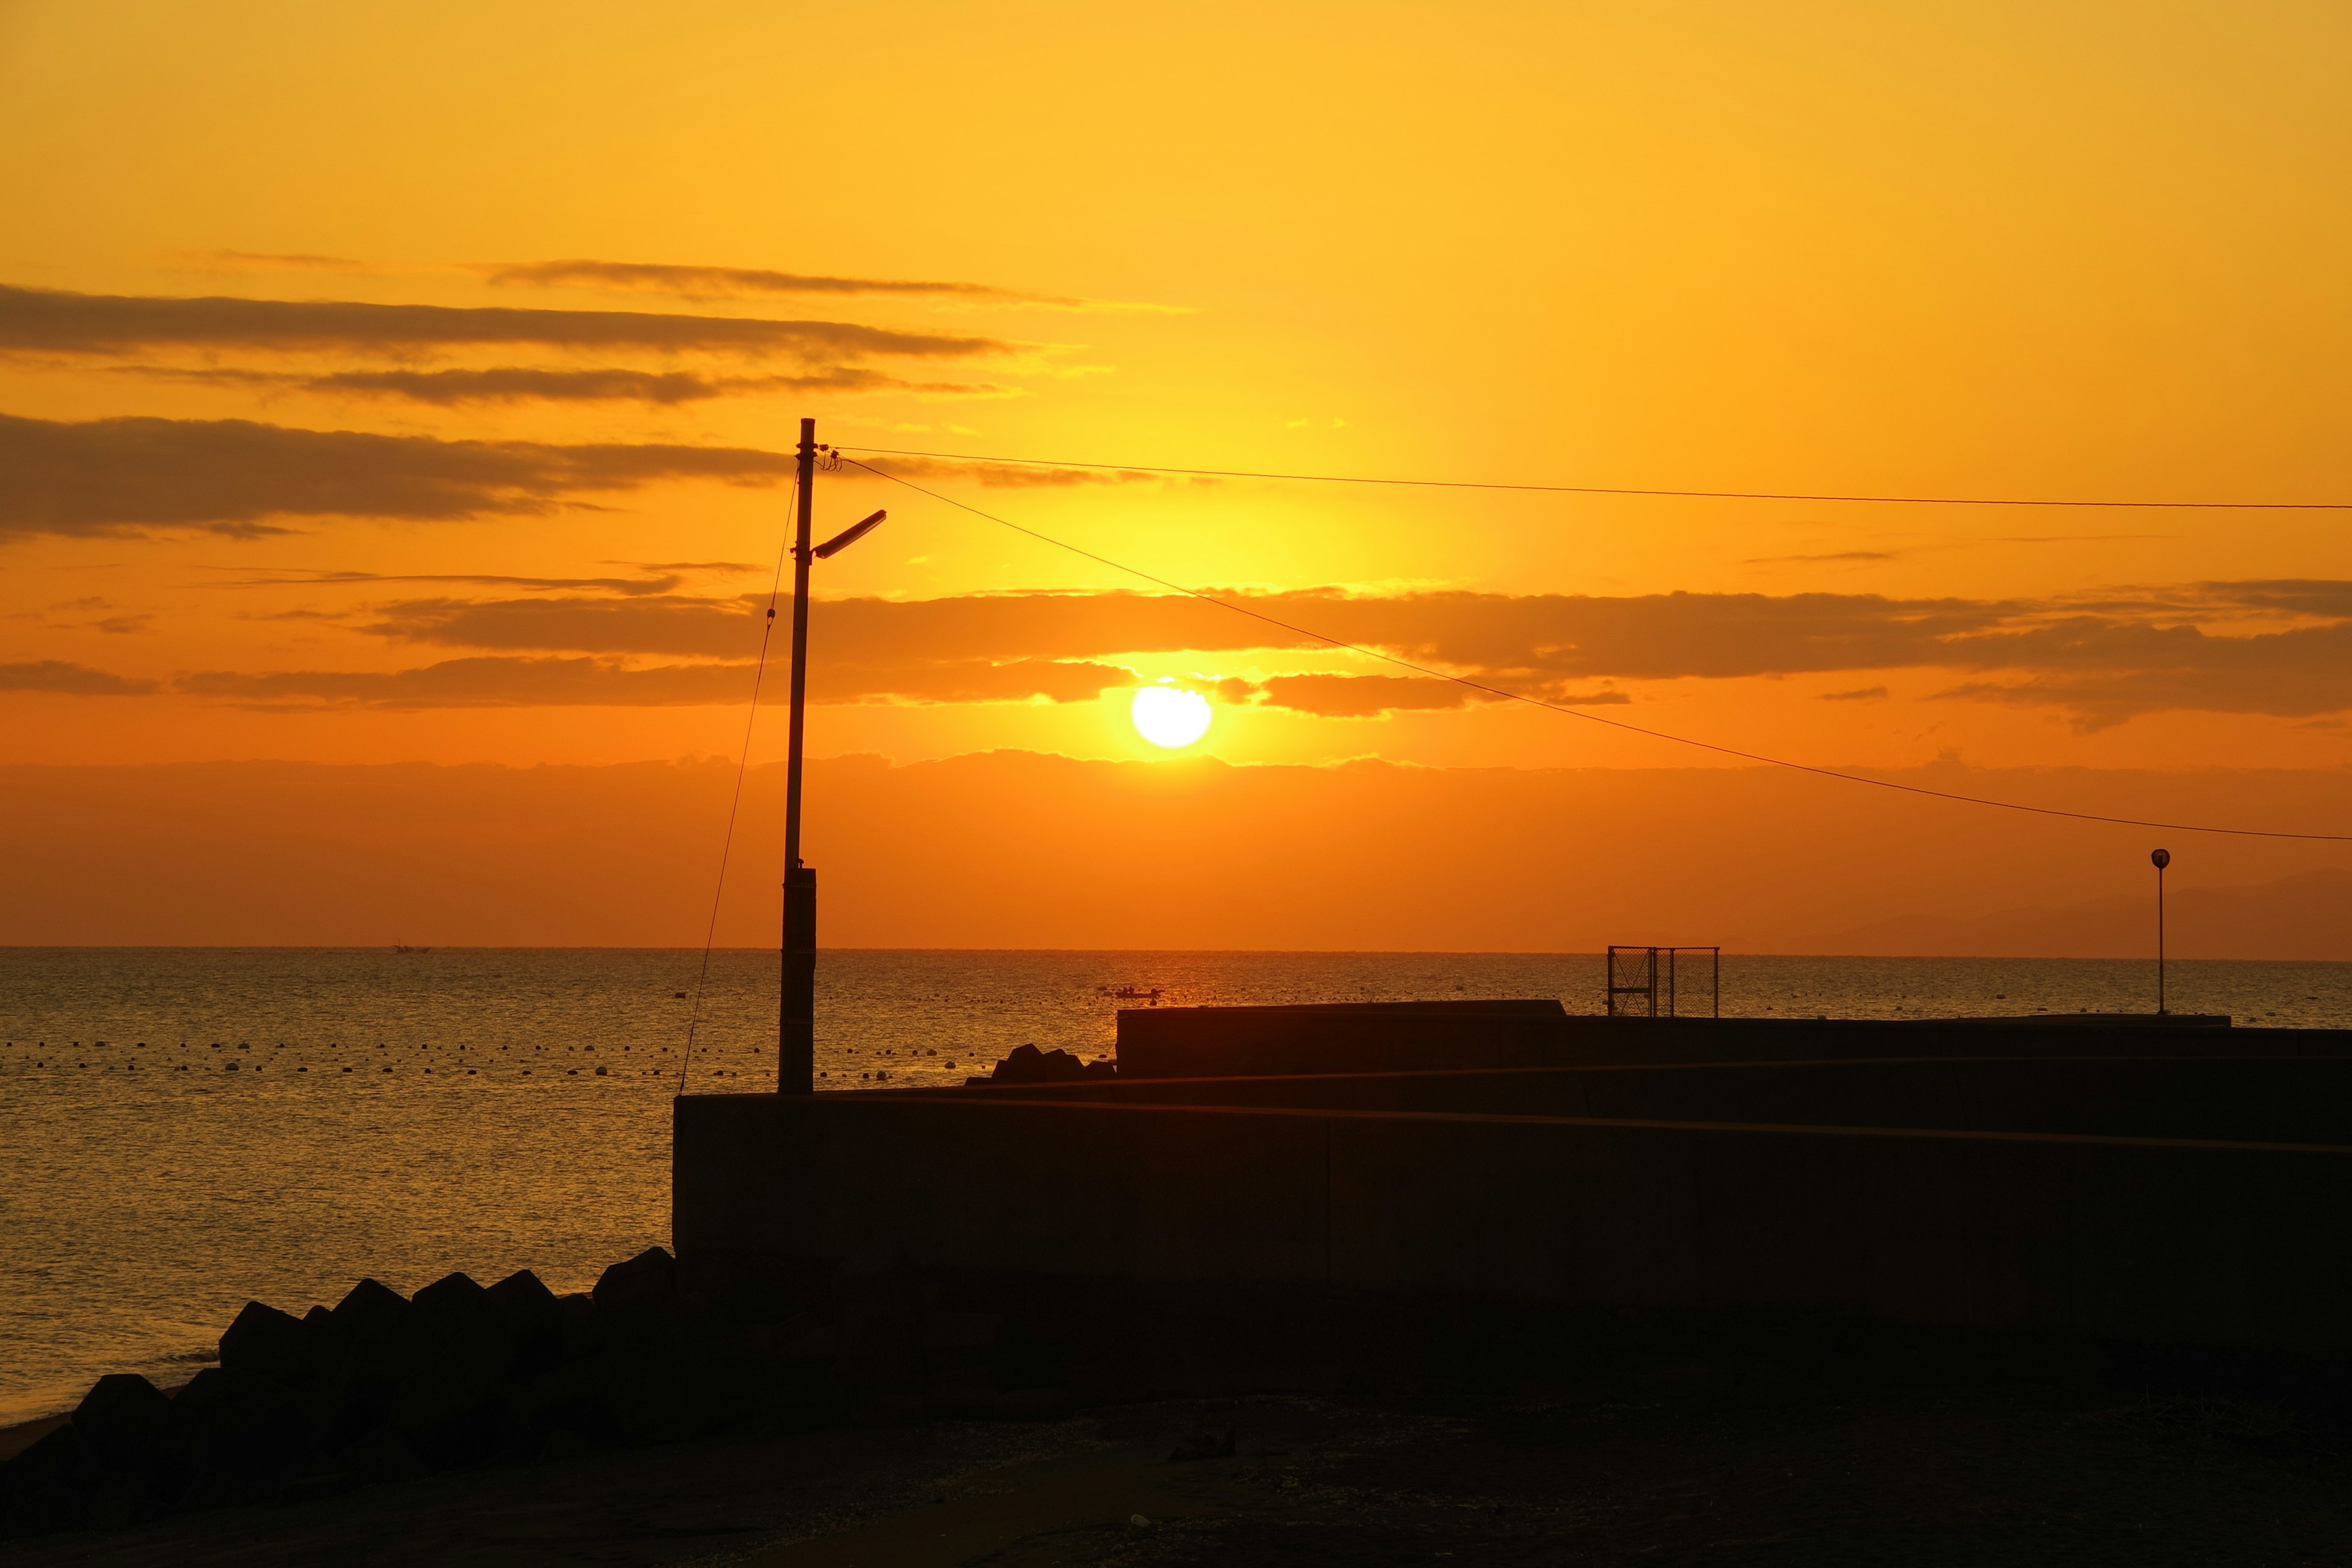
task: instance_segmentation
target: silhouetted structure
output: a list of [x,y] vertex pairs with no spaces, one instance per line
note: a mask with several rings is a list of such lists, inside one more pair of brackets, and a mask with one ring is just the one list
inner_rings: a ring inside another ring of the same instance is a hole
[[2033,1331],[2124,1343],[2352,1360],[2352,1267],[2328,1239],[2352,1225],[2352,1031],[2247,1030],[2176,1015],[1906,1022],[1571,1017],[1552,1004],[1474,1002],[1320,1007],[1131,1009],[1122,1014],[1116,1079],[769,1098],[688,1096],[677,1103],[674,1236],[688,1263],[764,1258],[805,1269],[888,1247],[966,1294],[1178,1300],[1286,1315],[1423,1297],[1707,1313],[1809,1312],[1900,1325]]

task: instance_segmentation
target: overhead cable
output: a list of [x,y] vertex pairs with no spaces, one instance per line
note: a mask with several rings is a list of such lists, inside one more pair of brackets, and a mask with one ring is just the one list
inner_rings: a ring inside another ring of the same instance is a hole
[[[731,856],[732,838],[737,824],[767,656],[774,627],[787,541],[781,542],[755,670],[746,726],[714,889],[704,949],[689,1015],[688,1029],[681,1057],[678,1092],[684,1093],[699,1022],[703,1014],[706,989],[725,880]],[[799,484],[796,477],[793,488],[796,505]]]
[[2352,501],[2263,501],[2082,499],[1766,492],[1617,487],[1437,479],[1411,479],[1242,470],[1032,458],[842,446],[835,451],[940,460],[1111,472],[1391,487],[1606,496],[1971,507],[2067,508],[2149,510],[2352,511]]

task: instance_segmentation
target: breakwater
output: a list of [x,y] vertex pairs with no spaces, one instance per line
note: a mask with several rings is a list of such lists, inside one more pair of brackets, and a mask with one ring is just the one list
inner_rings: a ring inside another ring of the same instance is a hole
[[1413,1070],[1398,1013],[1364,1012],[1366,1047],[1386,1071],[1352,1071],[1331,1011],[1315,1010],[1286,1037],[1279,1016],[1202,1012],[1140,1020],[1164,1068],[1188,1033],[1199,1059],[1231,1062],[1234,1040],[1283,1068],[1319,1053],[1327,1072],[1119,1080],[751,1100],[687,1097],[677,1102],[673,1234],[684,1258],[835,1258],[884,1241],[923,1266],[1014,1294],[1213,1290],[1233,1283],[1329,1300],[1453,1299],[1619,1310],[1791,1313],[1858,1323],[2070,1337],[2086,1342],[2335,1363],[2352,1355],[2352,1265],[2332,1243],[2352,1222],[2352,1033],[2235,1030],[2169,1020],[2117,1018],[2051,1025],[1661,1024],[1503,1015],[1484,1038],[1492,1054],[1524,1058],[1549,1030],[1550,1067],[1459,1068],[1483,1035],[1464,1011],[1425,1031],[1433,1067]]

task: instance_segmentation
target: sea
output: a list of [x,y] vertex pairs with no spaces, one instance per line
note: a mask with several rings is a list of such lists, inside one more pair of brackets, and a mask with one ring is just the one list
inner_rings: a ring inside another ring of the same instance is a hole
[[[99,1374],[131,1370],[174,1384],[214,1357],[219,1333],[248,1299],[299,1313],[371,1276],[405,1293],[459,1269],[486,1283],[529,1267],[558,1292],[589,1289],[604,1266],[668,1239],[670,1099],[677,1092],[772,1092],[779,967],[773,952],[646,950],[0,949],[0,1425],[70,1408]],[[1108,1055],[1120,1006],[1556,996],[1574,1013],[1603,1010],[1603,962],[1600,954],[852,951],[820,955],[817,1040],[820,1091],[957,1082],[1022,1044]],[[2152,1009],[2155,964],[2123,961],[1723,956],[1719,1004],[1725,1016],[1916,1017]],[[2352,963],[2173,961],[2165,980],[2174,1011],[2231,1014],[2241,1026],[2352,1026]]]

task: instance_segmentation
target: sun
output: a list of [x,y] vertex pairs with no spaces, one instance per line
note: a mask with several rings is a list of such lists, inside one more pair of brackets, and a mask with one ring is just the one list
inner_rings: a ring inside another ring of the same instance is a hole
[[1187,746],[1200,739],[1211,726],[1212,711],[1208,700],[1199,693],[1163,684],[1138,689],[1131,702],[1131,720],[1139,735],[1157,746],[1172,749]]

